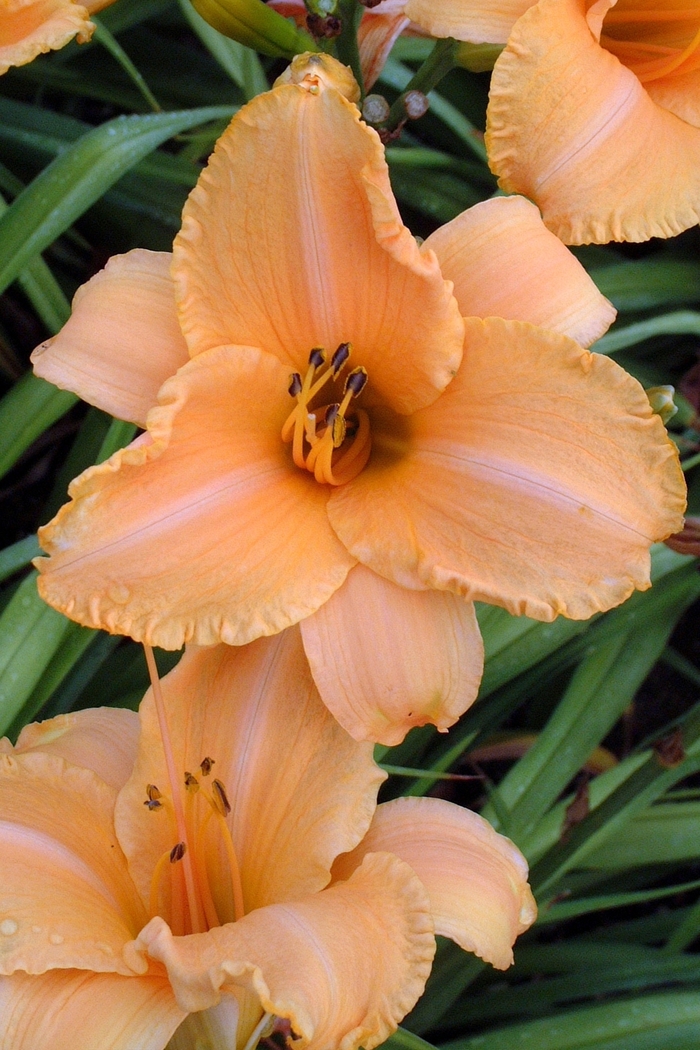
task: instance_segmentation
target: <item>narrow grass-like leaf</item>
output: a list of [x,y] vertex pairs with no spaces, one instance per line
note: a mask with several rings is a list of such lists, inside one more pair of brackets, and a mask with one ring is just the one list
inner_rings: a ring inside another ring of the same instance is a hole
[[599,269],[590,269],[590,275],[602,293],[611,300],[619,311],[641,311],[674,304],[700,302],[700,264],[669,258],[649,258],[626,262]]
[[268,89],[269,85],[259,58],[255,52],[236,41],[225,36],[211,26],[201,17],[188,0],[180,0],[180,8],[192,28],[204,45],[221,67],[243,91],[247,100]]
[[118,117],[89,132],[60,155],[21,193],[0,219],[0,291],[4,290],[18,275],[30,259],[39,253],[62,233],[129,169],[168,138],[184,130],[232,114],[233,106],[217,106],[164,114]]
[[74,394],[59,389],[28,372],[13,387],[0,402],[0,477],[6,473],[35,439],[57,420],[63,416],[78,400]]
[[700,336],[700,313],[686,310],[665,314],[622,327],[616,326],[594,344],[591,349],[595,352],[608,355],[638,344],[654,337],[668,335],[687,335]]

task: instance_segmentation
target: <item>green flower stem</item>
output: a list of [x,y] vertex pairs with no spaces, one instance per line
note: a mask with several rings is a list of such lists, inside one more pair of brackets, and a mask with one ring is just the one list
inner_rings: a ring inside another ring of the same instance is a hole
[[419,68],[397,100],[392,105],[385,126],[387,130],[392,131],[406,120],[406,112],[404,101],[408,92],[415,91],[428,95],[437,85],[456,65],[458,42],[451,38],[436,40],[434,48],[426,60]]
[[336,42],[336,53],[339,60],[350,67],[360,88],[361,97],[364,98],[364,84],[361,66],[357,36],[358,28],[364,9],[358,0],[339,0],[338,13],[342,23],[342,31]]
[[112,56],[119,64],[137,88],[142,96],[153,111],[158,113],[162,112],[162,108],[153,94],[139,71],[113,35],[98,19],[93,17],[93,21],[96,27],[94,37]]

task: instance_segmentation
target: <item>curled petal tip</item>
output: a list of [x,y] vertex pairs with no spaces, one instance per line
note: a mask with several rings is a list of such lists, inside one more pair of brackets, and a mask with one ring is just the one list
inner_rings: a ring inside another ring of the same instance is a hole
[[296,56],[286,70],[275,81],[274,88],[286,84],[295,84],[315,95],[328,88],[333,88],[351,102],[358,103],[360,96],[360,89],[350,69],[329,55],[325,54],[307,52]]

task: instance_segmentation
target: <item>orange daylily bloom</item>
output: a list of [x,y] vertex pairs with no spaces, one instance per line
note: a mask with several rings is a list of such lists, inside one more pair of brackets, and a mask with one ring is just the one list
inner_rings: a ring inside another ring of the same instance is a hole
[[490,162],[504,189],[529,195],[540,207],[546,224],[568,244],[616,240],[642,241],[654,236],[669,237],[700,222],[700,8],[695,0],[596,0],[538,0],[514,26],[508,45],[494,67],[488,113],[487,138]]
[[89,18],[114,0],[84,0],[80,3],[69,0],[0,0],[0,74],[5,73],[10,67],[23,65],[33,60],[38,54],[61,48],[75,37],[81,43],[89,40],[95,28]]
[[434,932],[442,933],[502,969],[512,962],[512,942],[536,917],[525,862],[516,848],[475,814],[438,799],[406,799],[375,806],[383,773],[373,762],[371,744],[353,742],[324,707],[310,676],[298,628],[241,648],[222,646],[187,653],[174,671],[145,696],[138,716],[126,710],[86,710],[24,729],[14,750],[7,740],[0,743],[0,846],[4,859],[0,913],[0,1049],[5,1050],[164,1050],[191,1050],[200,1037],[215,1050],[253,1050],[270,1017],[288,1020],[302,1050],[370,1049],[386,1039],[422,992],[435,949]]
[[615,313],[576,261],[522,198],[490,200],[462,214],[419,246],[400,220],[379,139],[344,94],[355,87],[346,69],[327,56],[297,59],[284,81],[237,114],[187,203],[173,256],[138,250],[117,258],[78,292],[68,325],[33,356],[37,373],[110,412],[147,427],[147,434],[71,484],[72,500],[41,533],[40,590],[45,600],[78,621],[171,649],[186,642],[243,644],[300,622],[307,655],[324,701],[354,737],[396,744],[413,724],[451,725],[476,697],[483,655],[471,601],[484,600],[539,619],[584,618],[649,585],[649,545],[680,528],[685,489],[676,453],[640,385],[610,360],[581,350],[604,332]]

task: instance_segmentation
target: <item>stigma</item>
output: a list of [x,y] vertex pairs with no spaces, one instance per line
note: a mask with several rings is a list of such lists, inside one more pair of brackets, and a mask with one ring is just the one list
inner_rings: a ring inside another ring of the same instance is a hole
[[291,375],[288,392],[297,402],[283,425],[282,440],[292,444],[292,454],[295,465],[312,473],[318,483],[336,486],[346,484],[361,472],[369,459],[371,448],[371,432],[368,412],[352,404],[365,388],[369,376],[363,367],[354,368],[347,373],[339,400],[312,405],[319,397],[322,390],[330,384],[333,391],[337,389],[351,354],[351,344],[341,343],[328,362],[324,348],[314,348],[310,353],[307,371],[303,378],[297,371]]

